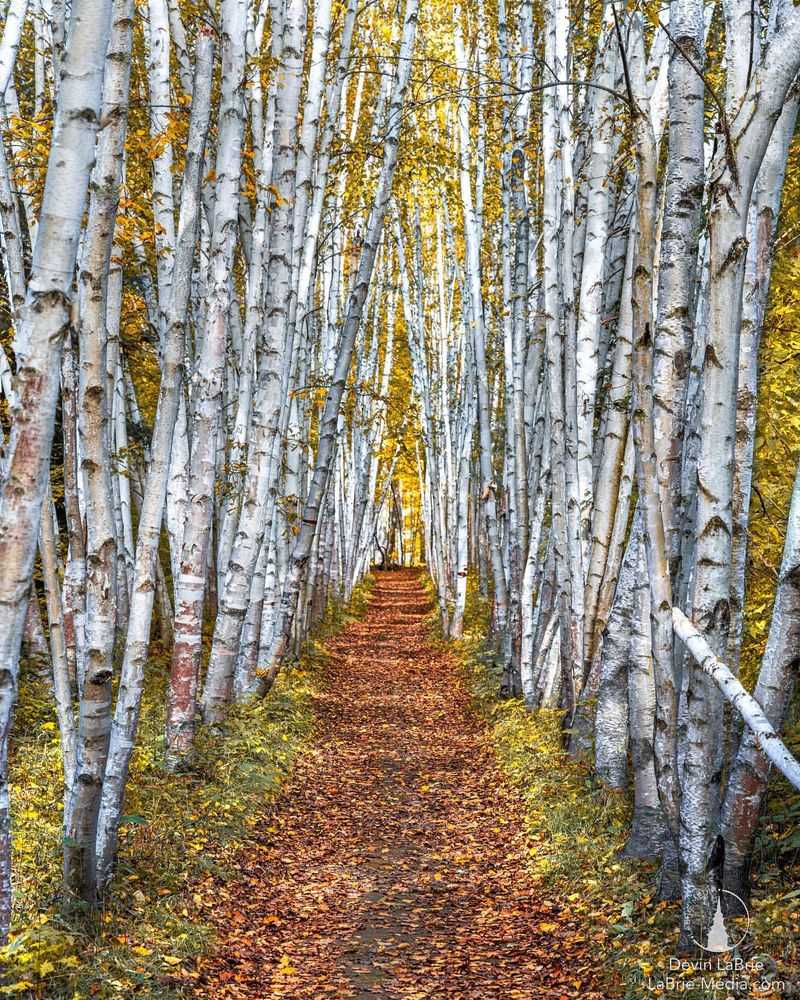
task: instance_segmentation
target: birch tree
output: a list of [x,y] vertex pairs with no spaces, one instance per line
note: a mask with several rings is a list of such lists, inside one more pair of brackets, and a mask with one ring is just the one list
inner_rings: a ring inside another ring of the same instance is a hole
[[171,301],[167,316],[158,404],[153,435],[152,453],[140,512],[130,613],[102,789],[95,844],[96,868],[94,883],[101,892],[111,877],[115,858],[117,835],[129,765],[138,723],[154,598],[157,549],[164,509],[173,428],[178,414],[184,359],[185,318],[196,245],[205,144],[208,132],[214,47],[210,29],[200,28],[196,41],[194,90],[176,240],[176,254],[171,286]]
[[2,696],[0,703],[0,939],[4,940],[9,928],[11,889],[10,862],[10,805],[7,779],[8,739],[16,691],[18,659],[48,472],[59,383],[58,374],[64,330],[69,322],[73,291],[72,283],[86,198],[95,154],[95,139],[100,118],[104,68],[110,29],[110,2],[80,0],[73,13],[61,77],[52,144],[25,299],[16,333],[15,353],[17,360],[15,403],[0,508],[0,672]]
[[384,142],[385,151],[372,208],[365,232],[358,268],[339,340],[333,379],[321,418],[319,440],[313,474],[303,510],[300,530],[293,548],[290,567],[283,590],[266,679],[270,679],[286,649],[296,608],[296,601],[309,558],[325,484],[334,454],[338,416],[352,354],[373,269],[390,195],[401,131],[404,101],[410,75],[417,21],[417,0],[407,0],[395,78],[387,113],[387,127]]

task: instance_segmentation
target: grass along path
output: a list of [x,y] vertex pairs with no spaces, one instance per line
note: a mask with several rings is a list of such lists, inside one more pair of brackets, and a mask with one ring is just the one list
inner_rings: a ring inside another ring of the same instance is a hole
[[542,897],[528,871],[529,851],[522,830],[521,801],[502,776],[491,749],[485,725],[472,712],[462,669],[451,655],[431,641],[428,618],[431,608],[417,573],[380,573],[365,615],[327,644],[329,657],[316,707],[316,736],[310,751],[300,760],[285,793],[264,818],[256,841],[240,859],[238,880],[221,887],[216,955],[202,965],[196,996],[215,1000],[340,997],[471,998],[573,998],[596,1000],[602,996],[592,982],[594,961],[577,922]]

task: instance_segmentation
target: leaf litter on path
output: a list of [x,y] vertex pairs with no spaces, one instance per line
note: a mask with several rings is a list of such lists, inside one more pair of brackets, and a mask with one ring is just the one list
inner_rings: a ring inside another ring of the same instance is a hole
[[315,1000],[319,998],[403,998],[407,1000],[547,1000],[603,1000],[598,988],[601,958],[592,952],[579,923],[546,899],[527,870],[521,804],[500,773],[482,723],[473,715],[459,665],[429,634],[430,604],[416,571],[380,573],[365,616],[329,642],[312,750],[299,761],[286,791],[264,817],[254,841],[241,854],[235,880],[222,887],[216,920],[219,936],[216,953],[202,963],[194,997],[212,1000]]

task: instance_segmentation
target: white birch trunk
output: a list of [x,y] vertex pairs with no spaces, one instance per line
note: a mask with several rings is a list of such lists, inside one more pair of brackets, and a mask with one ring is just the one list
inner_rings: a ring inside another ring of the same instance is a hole
[[281,71],[283,83],[278,92],[275,119],[273,185],[278,193],[270,218],[270,247],[267,271],[269,295],[265,327],[258,353],[259,366],[247,476],[237,532],[224,583],[202,698],[202,712],[205,723],[216,724],[223,718],[231,695],[244,622],[250,602],[252,578],[264,539],[264,515],[269,490],[277,479],[280,418],[292,360],[292,260],[297,121],[302,75],[302,27],[304,20],[303,0],[292,0],[285,13]]
[[192,754],[196,709],[196,694],[200,668],[203,617],[211,542],[218,437],[222,418],[222,397],[229,311],[232,307],[231,287],[237,224],[244,121],[241,91],[244,85],[246,13],[244,0],[225,0],[222,9],[222,84],[215,171],[216,178],[207,305],[202,349],[192,376],[194,395],[192,464],[189,491],[191,501],[183,536],[179,575],[175,585],[175,643],[173,647],[166,727],[166,765],[172,771],[186,766]]
[[79,715],[76,769],[65,808],[64,891],[93,904],[97,898],[94,851],[96,824],[111,721],[113,660],[116,625],[116,540],[112,506],[111,465],[107,363],[107,334],[108,279],[122,175],[130,80],[133,4],[128,0],[114,0],[101,114],[105,123],[97,143],[97,158],[92,175],[87,228],[80,261],[78,291],[79,392],[78,435],[80,451],[79,471],[85,484],[86,524],[86,572],[82,678],[79,687]]
[[60,359],[64,332],[70,317],[73,276],[100,115],[103,78],[110,23],[110,0],[76,0],[72,29],[66,51],[52,141],[26,297],[17,329],[15,352],[17,359],[16,400],[9,446],[6,478],[0,500],[0,942],[7,937],[11,908],[10,837],[10,805],[7,772],[9,731],[16,693],[18,660],[44,496],[49,476],[50,451],[59,384]]
[[274,677],[281,659],[287,648],[298,596],[310,553],[328,473],[335,455],[336,429],[354,344],[360,323],[383,227],[383,221],[390,197],[400,135],[404,100],[410,75],[417,21],[417,0],[407,0],[396,75],[387,117],[384,158],[370,217],[366,228],[358,269],[341,333],[333,379],[321,418],[319,440],[313,476],[303,509],[300,530],[294,545],[288,577],[283,589],[272,649],[264,679],[267,686]]
[[116,850],[117,834],[129,764],[137,729],[148,649],[158,561],[158,544],[163,516],[174,426],[177,417],[182,380],[185,326],[197,237],[205,143],[209,124],[214,45],[211,31],[202,27],[198,34],[195,56],[195,80],[177,235],[171,299],[167,312],[158,405],[152,441],[151,458],[140,511],[130,615],[103,786],[96,838],[97,886],[101,892],[111,878]]

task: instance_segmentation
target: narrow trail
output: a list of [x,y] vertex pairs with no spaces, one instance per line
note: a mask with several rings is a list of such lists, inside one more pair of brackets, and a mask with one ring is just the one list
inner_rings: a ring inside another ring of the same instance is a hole
[[[299,761],[288,789],[265,818],[256,845],[242,856],[238,881],[226,885],[220,903],[218,952],[203,967],[197,998],[394,998],[600,998],[587,981],[587,955],[580,946],[565,946],[564,937],[575,940],[581,929],[540,895],[528,874],[519,800],[500,775],[481,723],[472,713],[457,663],[429,640],[426,618],[431,608],[416,573],[380,573],[366,615],[329,642],[324,689],[319,701],[313,750]],[[570,958],[580,954],[580,971]]]

